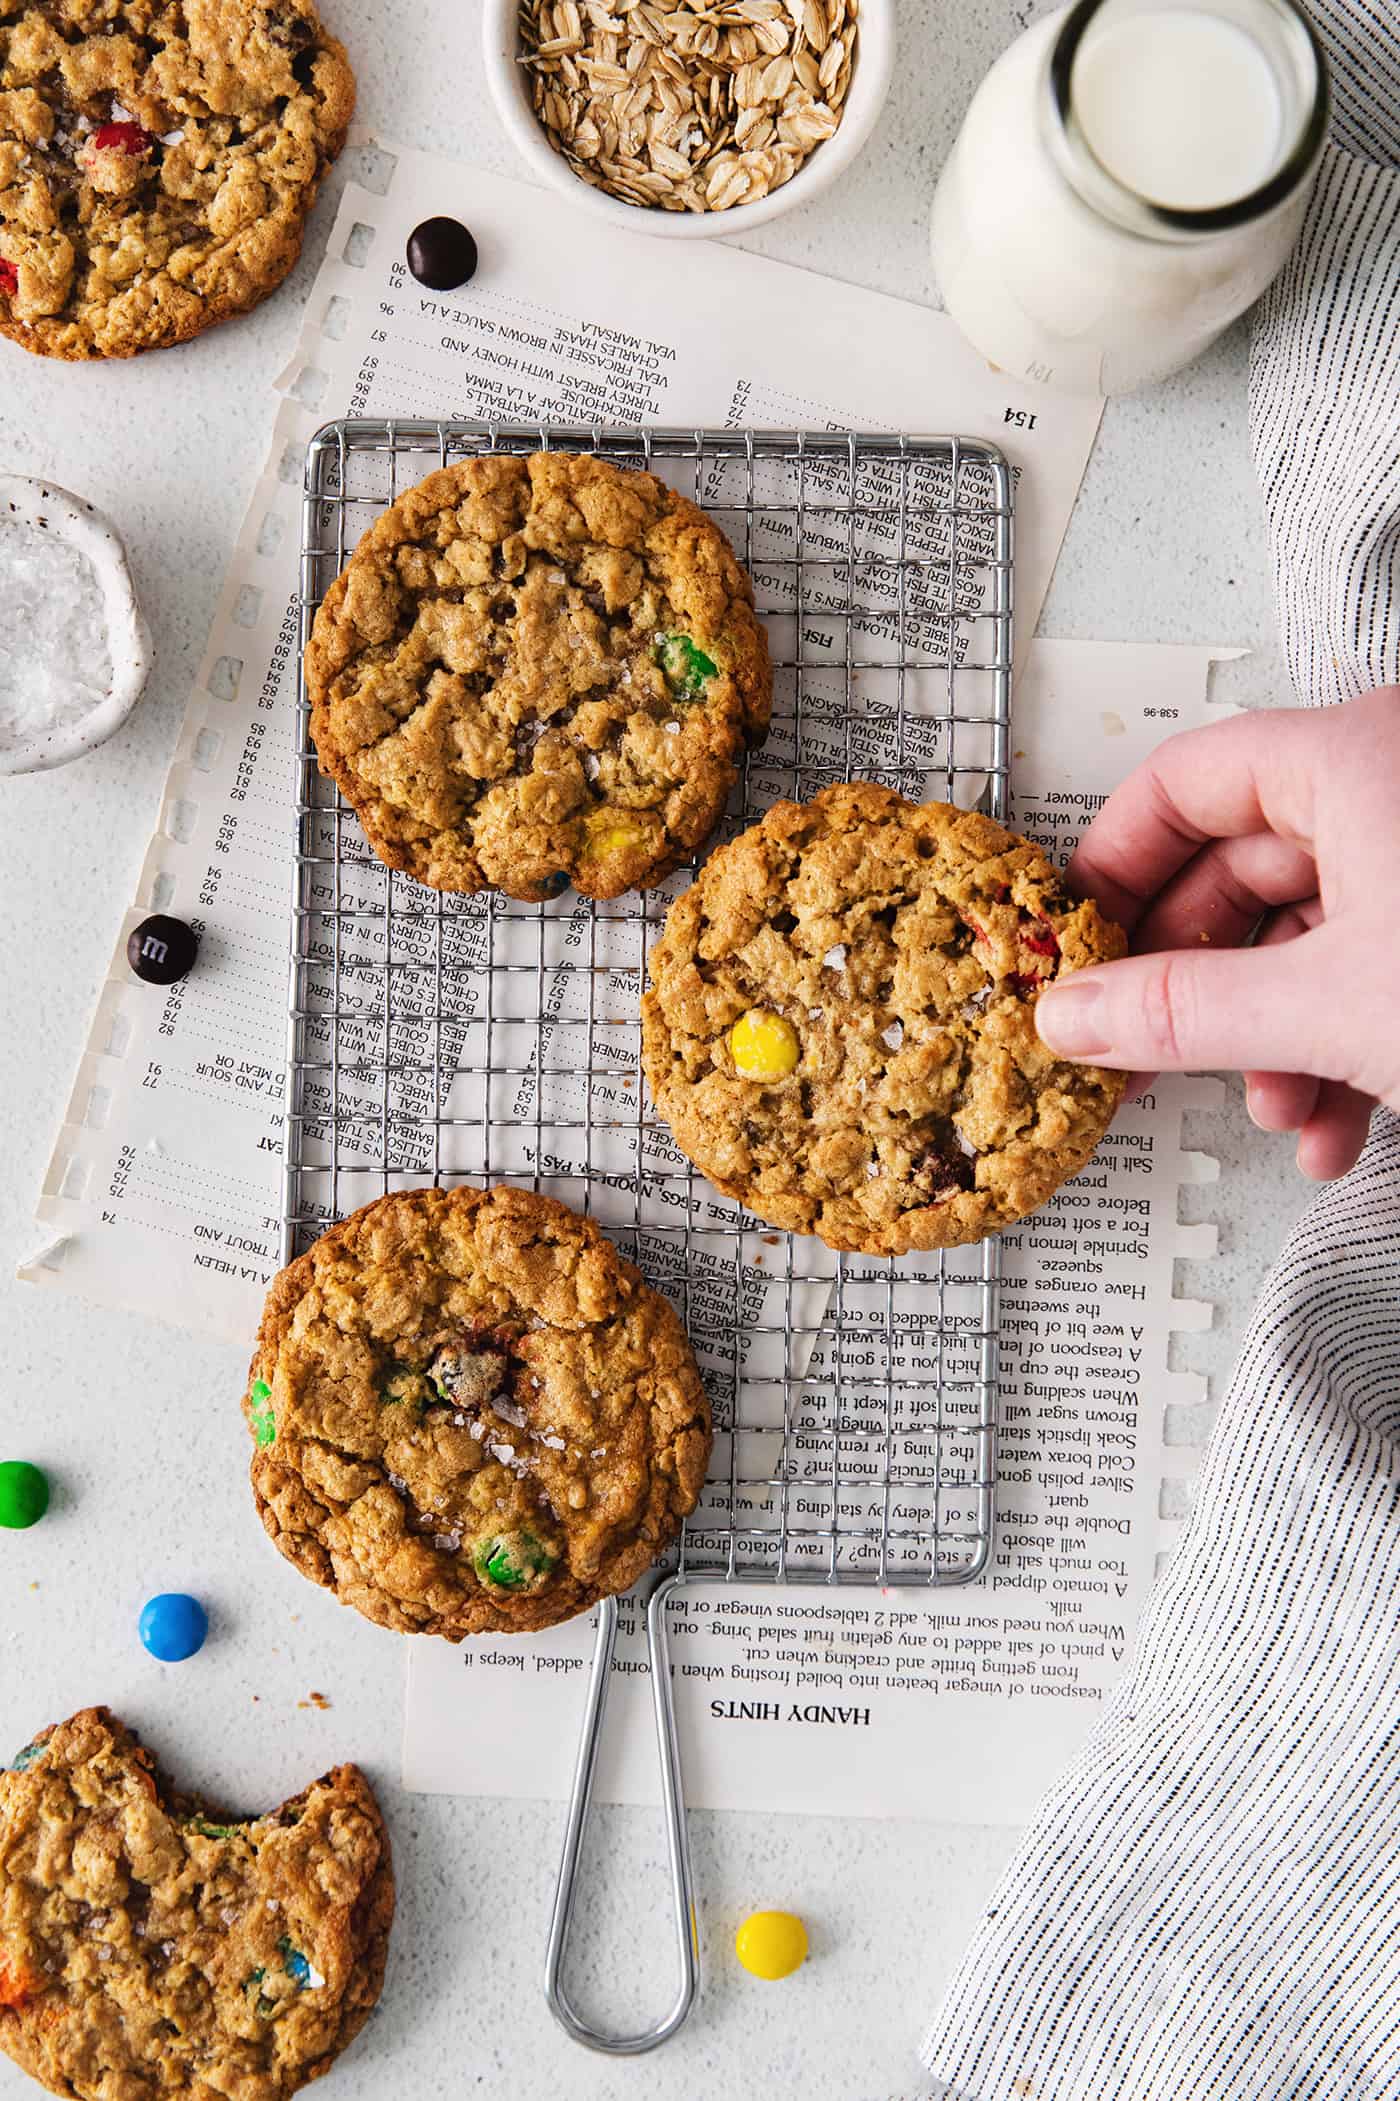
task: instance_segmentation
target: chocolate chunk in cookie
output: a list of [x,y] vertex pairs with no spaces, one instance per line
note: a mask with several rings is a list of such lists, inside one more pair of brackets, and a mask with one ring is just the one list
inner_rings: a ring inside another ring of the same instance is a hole
[[699,1496],[710,1448],[710,1414],[690,1347],[675,1313],[593,1225],[547,1197],[499,1186],[487,1191],[426,1189],[385,1196],[333,1228],[278,1278],[266,1303],[245,1406],[254,1435],[253,1490],[269,1536],[300,1570],[382,1626],[448,1636],[546,1627],[630,1586],[664,1548]]
[[434,888],[470,892],[491,886],[530,902],[557,896],[570,883],[585,896],[605,899],[658,880],[714,830],[744,752],[768,728],[772,673],[749,582],[722,533],[701,511],[653,477],[586,455],[475,458],[439,471],[397,501],[360,543],[318,613],[306,660],[312,731],[322,766],[353,805],[378,856]]
[[257,303],[286,276],[300,250],[303,228],[323,176],[343,145],[354,101],[354,80],[342,46],[324,31],[312,7],[272,0],[33,0],[0,4],[0,331],[33,352],[68,359],[121,357],[179,342]]
[[257,1817],[232,1816],[161,1788],[152,1757],[108,1710],[93,1707],[39,1734],[0,1774],[0,2045],[17,2064],[56,2093],[89,2101],[128,2095],[238,2096],[240,2101],[279,2101],[324,2072],[358,2032],[380,1995],[395,1902],[389,1840],[369,1785],[354,1765],[337,1767],[277,1809]]
[[974,1241],[1028,1213],[1088,1159],[1121,1099],[1123,1075],[1058,1060],[1037,1036],[1033,1009],[1041,986],[1054,977],[1124,953],[1124,935],[1090,903],[1070,899],[1041,851],[986,818],[939,803],[916,805],[873,783],[831,786],[808,804],[777,803],[758,824],[713,854],[669,912],[642,1002],[644,1071],[657,1107],[681,1149],[715,1185],[771,1224],[819,1236],[834,1248],[889,1255]]

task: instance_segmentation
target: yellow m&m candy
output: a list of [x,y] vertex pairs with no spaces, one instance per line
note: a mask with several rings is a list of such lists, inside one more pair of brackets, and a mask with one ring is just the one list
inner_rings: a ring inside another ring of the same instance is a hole
[[594,860],[632,849],[642,843],[644,835],[639,826],[622,816],[617,816],[605,808],[593,812],[585,823],[584,852],[586,858]]
[[777,1981],[795,1972],[807,1958],[808,1938],[803,1922],[795,1915],[781,1911],[759,1911],[749,1916],[737,1930],[735,1944],[737,1956],[742,1966],[754,1976],[767,1981]]
[[743,1078],[760,1082],[781,1079],[791,1074],[799,1063],[800,1045],[795,1031],[785,1018],[769,1010],[755,1008],[748,1011],[734,1024],[729,1039],[736,1072]]

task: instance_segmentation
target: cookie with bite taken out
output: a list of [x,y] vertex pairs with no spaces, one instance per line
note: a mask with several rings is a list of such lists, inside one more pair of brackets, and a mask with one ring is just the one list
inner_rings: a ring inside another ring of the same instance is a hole
[[119,1720],[99,1706],[42,1731],[0,1771],[0,2049],[51,2091],[78,2101],[109,2101],[121,2094],[199,2101],[280,2101],[325,2072],[362,2027],[380,1995],[395,1905],[389,1838],[372,1792],[356,1766],[338,1766],[277,1808],[259,1816],[231,1815],[163,1785],[151,1755]]

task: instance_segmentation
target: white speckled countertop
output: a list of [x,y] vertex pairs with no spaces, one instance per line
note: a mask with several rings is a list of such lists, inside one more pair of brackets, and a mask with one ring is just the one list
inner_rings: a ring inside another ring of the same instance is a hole
[[[401,1904],[383,2007],[326,2089],[341,2101],[405,2094],[609,2097],[800,2094],[808,2101],[898,2101],[917,2092],[916,2036],[1013,1840],[1009,1831],[695,1813],[691,1820],[707,1974],[700,2011],[659,2056],[619,2064],[584,2055],[554,2031],[537,1988],[563,1815],[557,1807],[402,1796],[396,1785],[402,1656],[398,1643],[308,1587],[261,1544],[248,1516],[240,1354],[159,1326],[3,1281],[0,1456],[32,1456],[56,1481],[55,1509],[40,1528],[1,1541],[0,1744],[93,1700],[111,1703],[190,1786],[249,1808],[280,1798],[338,1757],[358,1758],[380,1787],[394,1832]],[[332,209],[333,180],[292,280],[257,313],[187,347],[111,368],[50,365],[0,343],[0,468],[55,478],[105,507],[124,533],[155,640],[156,670],[143,705],[112,744],[59,772],[0,783],[7,896],[0,920],[8,1025],[0,1042],[0,1273],[37,1243],[30,1212],[119,917],[129,898],[231,543],[267,439],[270,382],[286,360]],[[1275,633],[1263,528],[1247,451],[1243,327],[1187,374],[1108,411],[1042,624],[1054,636],[1241,642],[1255,654],[1222,672],[1230,698],[1256,705],[1288,699]],[[1034,10],[1005,0],[904,0],[894,92],[871,146],[834,194],[750,240],[755,250],[908,298],[933,303],[925,224],[935,175],[978,77]],[[324,0],[323,14],[348,45],[361,82],[360,116],[382,136],[517,174],[480,82],[472,0]],[[1182,1290],[1216,1302],[1215,1330],[1182,1343],[1182,1365],[1209,1372],[1217,1398],[1254,1290],[1304,1196],[1287,1142],[1254,1132],[1233,1085],[1229,1107],[1187,1133],[1223,1163],[1220,1186],[1186,1192],[1190,1215],[1220,1220],[1220,1256],[1183,1267]],[[576,1996],[592,2014],[638,2023],[670,1997],[659,1820],[614,1809],[600,1816],[600,1876],[580,1921]],[[762,1903],[799,1910],[812,1930],[813,1960],[792,1982],[762,1986],[739,1971],[728,1948],[736,1921]],[[138,1646],[134,1622],[142,1600],[161,1588],[191,1589],[211,1605],[212,1639],[197,1662],[159,1667]],[[1173,1441],[1200,1442],[1206,1410],[1169,1426]],[[0,2060],[2,2101],[36,2090]],[[330,1697],[329,1712],[297,1706],[313,1687]]]

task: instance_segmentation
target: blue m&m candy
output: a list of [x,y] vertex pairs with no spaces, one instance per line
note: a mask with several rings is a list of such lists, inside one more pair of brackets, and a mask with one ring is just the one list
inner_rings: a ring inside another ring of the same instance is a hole
[[153,1657],[166,1662],[182,1662],[197,1653],[206,1639],[208,1628],[207,1614],[198,1600],[186,1594],[168,1593],[154,1596],[145,1605],[139,1618],[139,1633],[142,1644]]

